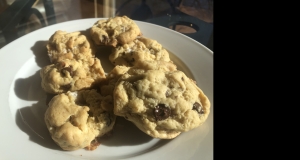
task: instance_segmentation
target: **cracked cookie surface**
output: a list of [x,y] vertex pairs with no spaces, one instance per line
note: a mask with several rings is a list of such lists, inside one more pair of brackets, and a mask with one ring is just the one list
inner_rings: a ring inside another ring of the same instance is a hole
[[44,119],[47,127],[53,140],[64,150],[75,150],[87,147],[89,147],[94,139],[102,136],[112,130],[115,123],[116,117],[113,113],[113,106],[104,106],[100,103],[103,101],[103,97],[95,90],[83,90],[75,92],[70,92],[59,94],[53,97],[49,103],[49,106],[46,111]]
[[133,67],[120,66],[118,65],[116,66],[107,74],[106,79],[106,84],[105,84],[100,87],[100,91],[102,95],[109,97],[108,102],[113,104],[113,94],[116,84],[120,77],[130,70],[139,70],[142,72],[144,72],[144,70],[157,70],[172,71],[177,70],[177,66],[171,62],[159,61],[143,61],[145,62],[138,63]]
[[109,56],[109,60],[115,65],[123,65],[131,67],[135,65],[137,62],[150,61],[164,61],[169,62],[170,60],[169,54],[166,49],[165,50],[161,44],[160,44],[155,40],[143,37],[140,37],[128,43],[117,47],[113,49],[112,53]]
[[46,46],[49,58],[51,63],[55,63],[62,60],[67,59],[74,59],[79,60],[84,59],[88,59],[92,57],[95,57],[95,49],[93,44],[91,40],[90,40],[84,35],[80,32],[69,32],[58,30],[51,36]]
[[118,15],[117,17],[112,17],[107,19],[103,19],[98,21],[91,27],[90,32],[92,38],[96,45],[105,45],[114,46],[114,47],[118,44],[125,44],[130,42],[134,40],[137,36],[141,35],[141,32],[139,28],[135,22],[126,16],[119,17]]
[[132,122],[142,131],[155,138],[168,139],[174,138],[182,132],[188,131],[201,125],[208,117],[210,110],[210,102],[206,96],[193,80],[187,77],[183,72],[176,70],[172,71],[156,70],[149,70],[133,69],[135,70],[130,70],[119,79],[115,87],[114,94],[114,112],[117,116],[121,116]]
[[49,93],[56,94],[65,92],[70,91],[75,91],[83,89],[87,89],[92,87],[100,83],[105,80],[106,76],[99,59],[95,58],[91,58],[87,60],[66,59],[57,63],[48,65],[44,67],[40,70],[40,75],[42,79],[41,85],[44,90]]

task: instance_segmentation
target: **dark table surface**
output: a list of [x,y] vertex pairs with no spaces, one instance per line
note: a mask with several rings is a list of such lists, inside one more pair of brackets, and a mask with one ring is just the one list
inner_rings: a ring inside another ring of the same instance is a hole
[[35,30],[55,24],[78,19],[108,17],[125,15],[134,20],[144,21],[172,29],[184,34],[190,37],[204,45],[213,51],[213,0],[147,0],[120,0],[116,1],[112,0],[0,0],[0,48],[1,48],[12,41]]

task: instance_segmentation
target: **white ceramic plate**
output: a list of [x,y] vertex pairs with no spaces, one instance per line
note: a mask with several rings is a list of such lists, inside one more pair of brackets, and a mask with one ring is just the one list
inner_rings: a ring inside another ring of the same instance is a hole
[[[91,18],[66,22],[39,29],[16,40],[7,45],[0,50],[0,129],[0,160],[31,159],[43,160],[98,159],[193,159],[209,160],[213,159],[213,53],[206,47],[190,38],[172,30],[148,23],[136,21],[144,36],[156,40],[171,52],[171,59],[178,65],[178,69],[182,70],[190,77],[194,79],[211,101],[211,111],[207,120],[204,124],[197,128],[182,134],[172,140],[164,140],[154,139],[144,134],[129,122],[121,120],[116,124],[114,134],[111,138],[104,140],[100,146],[94,151],[87,151],[83,149],[75,151],[62,151],[51,139],[43,121],[43,117],[46,107],[46,93],[41,89],[39,73],[40,68],[46,65],[48,61],[45,45],[50,36],[57,30],[64,30],[69,32],[86,30],[92,26],[98,19]],[[105,70],[112,68],[107,56],[101,57],[101,62]]]

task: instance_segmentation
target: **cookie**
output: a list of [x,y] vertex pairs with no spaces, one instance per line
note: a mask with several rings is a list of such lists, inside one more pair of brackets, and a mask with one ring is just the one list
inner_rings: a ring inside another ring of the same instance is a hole
[[134,40],[137,36],[141,35],[141,32],[139,28],[135,22],[126,16],[115,16],[117,17],[112,17],[107,19],[103,19],[98,21],[91,27],[90,32],[91,35],[96,45],[105,45],[114,46],[114,47],[118,44],[125,44],[130,42]]
[[165,50],[161,44],[160,44],[155,40],[143,37],[140,37],[129,43],[119,46],[113,49],[112,53],[109,55],[109,59],[112,63],[114,65],[123,65],[131,67],[135,65],[137,62],[150,61],[155,61],[159,60],[168,62],[169,61],[170,61],[169,53]]
[[115,66],[106,76],[106,84],[105,84],[101,86],[100,87],[100,91],[102,95],[106,96],[108,95],[113,96],[113,91],[116,83],[120,77],[130,69],[129,67],[123,66]]
[[40,75],[42,80],[41,85],[44,90],[49,93],[56,94],[60,93],[64,93],[68,91],[75,91],[83,89],[87,89],[97,85],[104,81],[106,77],[103,68],[102,68],[100,60],[96,58],[91,58],[87,60],[66,59],[44,67],[40,71]]
[[53,63],[66,59],[74,59],[78,60],[92,58],[90,57],[95,57],[95,49],[93,44],[91,40],[90,40],[84,35],[80,32],[73,32],[69,33],[65,31],[58,30],[51,36],[46,46],[47,47],[48,57],[50,58],[50,62]]
[[136,62],[134,67],[130,67],[133,69],[151,70],[156,70],[169,71],[173,71],[177,70],[177,66],[172,62],[174,61],[167,61],[159,60],[151,61],[153,60],[148,61],[150,60],[146,60],[144,61],[140,61]]
[[[96,147],[93,143],[97,137],[101,137],[112,130],[115,123],[116,117],[113,113],[113,104],[109,108],[101,105],[103,98],[96,90],[82,90],[75,92],[70,92],[59,94],[53,97],[49,103],[49,106],[46,111],[44,119],[48,130],[52,138],[55,142],[58,145],[64,150],[75,150],[80,149],[85,147],[90,150],[96,149]],[[90,148],[92,144],[94,148]]]
[[210,111],[210,101],[203,92],[192,79],[188,78],[182,71],[176,70],[172,71],[154,70],[131,69],[121,77],[116,84],[114,91],[114,111],[115,115],[124,117],[126,119],[132,122],[142,131],[152,137],[163,139],[173,139],[181,133],[194,129],[204,123],[208,116]]
[[128,70],[140,70],[140,68],[143,73],[145,69],[146,70],[151,70],[149,69],[157,70],[172,71],[177,70],[177,69],[176,65],[171,62],[159,61],[145,61],[141,63],[137,63],[136,66],[132,67],[120,66],[118,65],[113,68],[107,75],[106,77],[107,83],[103,85],[100,87],[100,91],[102,95],[111,97],[109,101],[109,103],[113,103],[113,92],[115,88],[115,86],[120,77],[125,74]]

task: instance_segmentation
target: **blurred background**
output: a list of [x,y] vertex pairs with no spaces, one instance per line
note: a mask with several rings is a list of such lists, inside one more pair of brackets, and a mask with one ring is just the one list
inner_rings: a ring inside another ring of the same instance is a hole
[[66,21],[89,18],[99,18],[126,15],[132,19],[157,24],[180,32],[192,38],[213,50],[213,0],[132,0],[0,0],[0,48],[19,37],[41,28]]

